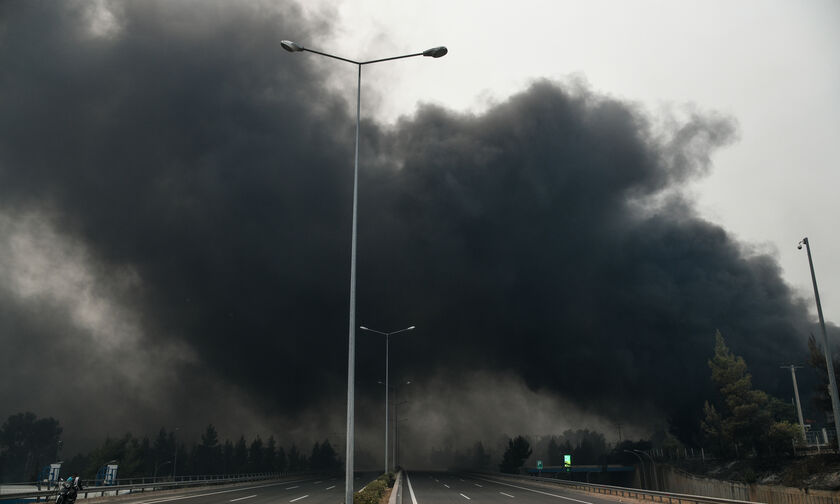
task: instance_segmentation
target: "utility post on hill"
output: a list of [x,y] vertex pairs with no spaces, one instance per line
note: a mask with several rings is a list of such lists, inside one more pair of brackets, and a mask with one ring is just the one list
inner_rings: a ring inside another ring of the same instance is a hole
[[781,366],[782,369],[790,369],[792,380],[795,397],[795,402],[797,410],[799,424],[802,432],[803,442],[806,442],[806,433],[800,399],[796,377],[795,370],[801,368],[801,366],[796,366],[792,364],[785,366]]

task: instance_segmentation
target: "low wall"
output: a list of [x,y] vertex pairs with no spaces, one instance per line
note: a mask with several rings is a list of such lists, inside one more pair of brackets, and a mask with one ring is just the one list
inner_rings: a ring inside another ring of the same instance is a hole
[[840,492],[824,490],[805,489],[774,485],[750,484],[698,477],[670,467],[662,466],[659,473],[665,491],[669,492],[694,495],[701,495],[771,504],[840,504]]

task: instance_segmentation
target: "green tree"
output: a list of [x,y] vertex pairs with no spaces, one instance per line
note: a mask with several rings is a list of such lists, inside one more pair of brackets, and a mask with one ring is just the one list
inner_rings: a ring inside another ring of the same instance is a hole
[[780,406],[778,401],[752,386],[752,377],[743,358],[733,354],[727,346],[721,333],[717,331],[715,337],[715,348],[713,357],[707,362],[711,370],[712,379],[720,394],[722,401],[718,408],[707,402],[704,408],[705,418],[700,424],[708,438],[716,447],[720,455],[731,456],[733,451],[738,455],[746,455],[744,448],[761,453],[786,444],[790,447],[792,438],[782,439],[783,434],[790,431],[783,425],[775,425],[789,423],[789,410]]
[[39,470],[45,465],[55,461],[59,441],[62,431],[58,421],[52,418],[37,419],[35,413],[27,412],[11,415],[0,428],[0,478],[4,481],[33,481],[37,478]]
[[235,451],[233,443],[229,440],[226,440],[223,448],[222,449],[222,474],[229,474],[233,472],[234,462],[234,453]]
[[473,447],[472,454],[472,459],[471,464],[473,468],[478,470],[487,469],[490,467],[490,453],[488,453],[480,441],[475,443]]
[[573,449],[569,440],[568,439],[564,439],[563,443],[558,443],[556,439],[552,437],[548,444],[547,453],[547,464],[551,466],[562,466],[564,462],[564,455],[573,453]]
[[252,442],[249,449],[248,458],[248,472],[254,473],[263,471],[264,459],[264,452],[263,443],[260,437],[258,435]]
[[113,461],[119,465],[118,477],[136,477],[145,475],[145,455],[144,450],[139,440],[133,437],[131,433],[127,433],[121,437],[117,438],[106,437],[102,445],[91,451],[87,458],[89,464],[83,469],[85,475],[95,476],[103,466]]
[[305,459],[300,453],[298,449],[294,443],[290,448],[288,452],[288,470],[291,472],[295,472],[299,471],[304,470]]
[[[327,439],[320,445],[319,454],[319,458],[318,462],[319,466],[319,470],[326,472],[336,472],[340,470],[341,464],[338,455]],[[315,470],[315,466],[314,462],[310,461],[311,469]]]
[[273,473],[277,471],[276,449],[276,442],[273,436],[270,436],[267,442],[266,447],[264,452],[265,466],[265,471]]
[[221,447],[219,443],[217,431],[213,425],[209,424],[204,432],[201,436],[201,443],[196,447],[195,454],[195,469],[198,474],[217,474],[221,471],[222,461]]
[[234,448],[231,472],[235,474],[241,474],[247,472],[248,460],[248,450],[246,440],[242,435],[235,445]]
[[275,464],[278,472],[285,473],[288,469],[288,463],[286,453],[282,446],[278,448],[277,453],[276,460]]
[[515,438],[508,441],[508,446],[503,455],[503,459],[499,467],[501,472],[508,473],[517,473],[519,469],[523,465],[525,460],[531,455],[532,451],[529,444],[525,438],[520,435]]

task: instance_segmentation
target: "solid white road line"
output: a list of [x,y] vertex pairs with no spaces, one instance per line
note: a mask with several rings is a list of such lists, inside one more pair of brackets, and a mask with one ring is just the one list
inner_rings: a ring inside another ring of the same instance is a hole
[[514,496],[503,492],[498,492],[503,495],[511,498],[515,498]]
[[255,494],[253,495],[233,499],[228,502],[235,502],[252,498],[258,496]]
[[466,499],[468,500],[472,500],[470,498],[462,493],[458,494],[460,495]]
[[292,503],[306,498],[310,495],[305,495],[291,500],[288,502]]
[[406,475],[406,481],[407,481],[411,499],[412,503],[413,504],[418,504],[411,484],[410,479],[407,472],[406,471],[405,477]]
[[336,487],[335,486],[335,485],[328,487],[324,490],[330,490]]
[[584,504],[593,504],[593,503],[564,496],[550,493],[528,488],[501,482],[499,481],[490,480],[483,478],[479,479],[493,483],[536,493],[544,495],[563,499]]

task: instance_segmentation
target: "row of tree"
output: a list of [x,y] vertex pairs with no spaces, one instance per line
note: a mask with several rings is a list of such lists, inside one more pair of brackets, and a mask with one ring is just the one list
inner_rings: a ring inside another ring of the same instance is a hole
[[[65,461],[61,471],[62,475],[79,475],[84,479],[93,478],[101,467],[112,460],[119,464],[119,478],[183,475],[204,475],[312,471],[335,472],[340,470],[341,464],[338,455],[328,440],[315,443],[308,454],[303,452],[293,443],[288,449],[278,445],[273,436],[264,442],[259,436],[249,442],[242,436],[235,442],[228,440],[222,443],[213,425],[208,425],[199,442],[191,446],[176,442],[175,432],[161,428],[154,441],[148,437],[138,438],[129,433],[119,438],[108,437],[101,446],[87,453],[80,453]],[[57,460],[62,429],[54,418],[38,419],[31,413],[20,413],[9,418],[0,429],[0,482],[36,481],[42,467]]]

